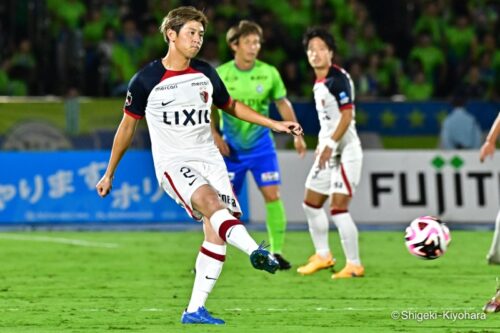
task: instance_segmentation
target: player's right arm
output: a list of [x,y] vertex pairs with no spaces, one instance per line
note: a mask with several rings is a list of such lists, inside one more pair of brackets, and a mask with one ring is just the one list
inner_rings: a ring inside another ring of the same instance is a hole
[[497,138],[500,133],[500,112],[491,128],[489,133],[486,138],[484,143],[480,150],[480,161],[483,162],[487,156],[493,156],[496,145]]
[[110,157],[106,171],[104,175],[96,186],[97,191],[100,196],[105,197],[111,191],[113,178],[117,167],[121,159],[130,145],[139,121],[144,117],[147,101],[148,94],[141,80],[141,75],[138,73],[130,80],[125,101],[123,118],[120,123],[114,138],[113,144]]
[[101,197],[105,197],[110,191],[112,187],[112,183],[117,166],[130,145],[134,136],[139,120],[132,117],[124,113],[122,119],[115,135],[110,157],[106,171],[104,175],[96,186],[97,192]]

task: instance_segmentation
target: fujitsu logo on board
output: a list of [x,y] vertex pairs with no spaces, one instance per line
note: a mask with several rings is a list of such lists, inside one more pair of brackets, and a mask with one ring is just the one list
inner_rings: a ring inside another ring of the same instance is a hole
[[480,221],[484,222],[489,221],[496,215],[500,199],[500,163],[494,161],[484,164],[479,163],[478,153],[474,151],[459,153],[455,152],[439,153],[430,151],[424,152],[400,151],[402,152],[370,152],[365,154],[363,173],[360,186],[356,191],[354,210],[368,219],[374,221],[382,219],[396,221],[404,221],[415,214],[431,214],[444,217],[454,221],[462,221],[467,222]]

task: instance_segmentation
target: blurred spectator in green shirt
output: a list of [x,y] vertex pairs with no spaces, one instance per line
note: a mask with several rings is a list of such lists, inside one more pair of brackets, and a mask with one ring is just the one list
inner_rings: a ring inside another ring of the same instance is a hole
[[387,88],[386,95],[389,96],[394,95],[400,93],[399,82],[403,75],[403,69],[401,60],[395,56],[395,52],[393,44],[386,44],[383,52],[380,71],[382,72],[385,78],[389,80]]
[[444,22],[443,18],[440,14],[439,4],[434,1],[428,1],[425,5],[423,12],[418,18],[413,28],[413,35],[418,36],[422,32],[426,31],[430,34],[432,41],[435,45],[440,45],[442,39],[444,28]]
[[469,60],[477,44],[477,42],[474,27],[471,25],[467,16],[461,15],[456,18],[455,24],[445,29],[446,43],[448,47],[448,57],[452,64],[462,63],[467,60]]
[[442,50],[432,45],[429,33],[424,31],[419,34],[418,39],[418,44],[414,46],[410,52],[409,59],[411,61],[417,60],[422,63],[424,72],[427,80],[435,82],[444,78],[445,65],[445,58]]
[[8,75],[11,94],[18,95],[25,95],[31,91],[33,91],[35,83],[37,70],[36,66],[37,64],[36,59],[32,52],[31,43],[28,39],[22,39],[19,43],[18,48],[10,58],[5,62],[4,67]]
[[433,85],[428,81],[426,79],[425,73],[422,71],[417,71],[414,75],[412,81],[407,83],[404,87],[403,92],[406,97],[408,101],[426,101],[432,98],[433,90]]

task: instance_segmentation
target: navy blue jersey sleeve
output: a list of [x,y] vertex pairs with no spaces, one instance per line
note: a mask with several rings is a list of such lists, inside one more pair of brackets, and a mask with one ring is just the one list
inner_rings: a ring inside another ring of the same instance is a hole
[[332,73],[332,75],[325,83],[331,94],[334,96],[338,103],[339,109],[342,110],[353,107],[354,97],[353,86],[349,77],[343,70],[337,70]]
[[146,108],[148,95],[145,87],[141,80],[141,76],[137,72],[132,78],[129,83],[128,88],[127,94],[124,107],[124,112],[130,116],[137,119],[141,119],[144,117]]
[[213,87],[213,104],[217,106],[220,109],[225,109],[228,107],[232,100],[227,90],[227,89],[222,80],[214,68],[210,67],[209,78],[212,83]]

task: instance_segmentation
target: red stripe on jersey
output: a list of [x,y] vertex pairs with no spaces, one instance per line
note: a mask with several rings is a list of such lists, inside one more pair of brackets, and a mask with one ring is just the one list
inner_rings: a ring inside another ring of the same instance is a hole
[[218,254],[211,251],[207,249],[202,246],[200,249],[200,252],[210,257],[219,261],[224,262],[226,257],[225,255]]
[[319,79],[315,80],[315,83],[322,83],[326,81],[326,78],[321,78],[323,79]]
[[224,110],[230,105],[233,103],[233,100],[230,96],[228,100],[224,105],[220,106],[216,106],[218,107],[223,110]]
[[166,70],[160,81],[160,82],[171,77],[177,76],[180,75],[188,74],[201,73],[191,67],[188,67],[187,69],[179,71],[170,70]]
[[186,203],[178,191],[173,182],[171,178],[166,171],[164,174],[169,182],[171,186],[176,194],[180,199],[182,202],[184,206],[188,211],[191,216],[195,219],[196,219],[191,209]]
[[126,114],[131,117],[135,119],[143,119],[143,116],[140,116],[136,114],[131,112],[124,108],[123,111]]
[[349,104],[342,105],[339,109],[341,111],[351,108],[355,107],[354,106],[353,103],[349,103]]
[[241,221],[237,220],[225,220],[220,226],[218,232],[219,236],[225,241],[226,241],[226,235],[228,230],[232,227],[236,225],[241,225],[242,223]]
[[349,198],[350,197],[352,197],[352,190],[349,182],[344,169],[343,164],[340,165],[341,169],[341,175],[348,191]]

